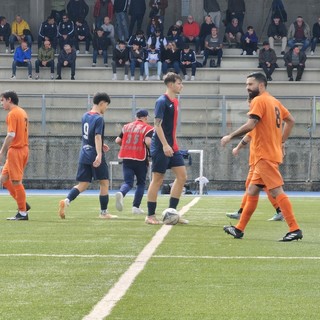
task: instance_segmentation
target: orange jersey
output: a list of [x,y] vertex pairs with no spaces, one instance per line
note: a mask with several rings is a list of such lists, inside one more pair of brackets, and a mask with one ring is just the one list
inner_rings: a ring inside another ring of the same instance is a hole
[[28,146],[28,118],[27,114],[24,109],[18,106],[16,106],[10,110],[6,118],[7,128],[7,132],[14,132],[15,136],[10,146],[10,148],[21,148],[25,146]]
[[280,101],[273,97],[267,92],[264,93],[254,98],[251,103],[251,108],[248,114],[258,116],[260,119],[254,130],[254,134],[252,136],[250,152],[253,152],[252,157],[254,157],[254,163],[257,163],[261,159],[270,160],[281,164],[283,158],[282,147],[281,149],[282,141],[283,119],[287,118],[290,114],[288,110],[282,105]]

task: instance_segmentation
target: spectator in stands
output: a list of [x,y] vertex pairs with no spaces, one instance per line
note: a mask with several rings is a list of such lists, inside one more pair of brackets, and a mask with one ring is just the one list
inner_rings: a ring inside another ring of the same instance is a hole
[[102,26],[101,27],[104,31],[105,32],[105,36],[109,39],[111,44],[113,47],[113,49],[116,45],[115,34],[115,30],[113,24],[111,24],[111,20],[109,16],[105,16],[103,22]]
[[35,79],[37,80],[39,79],[39,75],[40,67],[46,67],[50,68],[51,74],[51,80],[55,79],[54,78],[54,65],[55,67],[54,60],[55,51],[51,46],[51,44],[49,40],[45,40],[42,47],[38,49],[38,56],[36,61],[35,62],[35,70],[36,74],[35,75]]
[[200,36],[199,38],[200,32],[200,25],[194,19],[192,15],[187,16],[187,20],[183,25],[183,42],[186,43],[195,43],[195,50],[197,54],[201,52],[199,50],[200,48]]
[[253,27],[252,26],[248,26],[247,28],[247,32],[242,36],[242,47],[243,51],[242,54],[245,55],[255,55],[257,54],[257,50],[258,38]]
[[180,73],[180,51],[177,47],[175,42],[173,40],[172,42],[168,42],[167,47],[162,53],[161,55],[162,61],[162,71],[163,75],[167,74],[169,68],[173,68],[175,73],[178,74]]
[[126,45],[125,41],[121,40],[119,40],[118,46],[114,47],[113,51],[112,64],[113,76],[112,80],[117,80],[117,67],[123,67],[124,69],[124,80],[128,80],[128,73],[130,64],[129,57],[129,49]]
[[79,42],[85,42],[85,54],[89,54],[90,44],[92,39],[90,29],[86,21],[81,18],[78,18],[75,24],[74,41],[76,51],[76,55],[80,53]]
[[138,41],[134,41],[131,48],[130,49],[129,54],[130,66],[131,76],[131,80],[135,80],[135,68],[139,66],[140,71],[140,75],[139,80],[143,80],[144,70],[144,62],[145,58],[144,49],[143,49]]
[[214,23],[213,24],[212,19],[210,15],[206,15],[204,19],[205,19],[200,28],[200,36],[199,34],[200,40],[200,45],[202,53],[203,55],[203,51],[205,47],[205,38],[212,33],[211,32],[211,31],[213,27],[216,27]]
[[25,41],[21,41],[21,43],[19,47],[17,47],[14,53],[13,61],[12,66],[12,74],[11,79],[16,79],[16,68],[19,67],[27,67],[28,71],[28,79],[32,79],[32,73],[31,52],[31,48],[29,48],[27,43]]
[[[207,13],[205,14],[210,16],[212,21],[219,30],[221,18],[221,12],[219,4],[217,1],[218,0],[204,0],[204,11]],[[210,35],[210,32],[209,33]]]
[[146,5],[145,0],[132,0],[130,1],[129,10],[130,21],[129,30],[129,36],[133,35],[133,30],[136,23],[137,25],[137,30],[141,30],[142,24],[146,9]]
[[245,1],[243,0],[228,0],[228,5],[227,9],[229,16],[229,18],[228,23],[230,20],[231,22],[233,18],[237,18],[239,22],[239,25],[242,29],[244,19],[245,11],[246,13]]
[[63,15],[62,20],[59,24],[58,27],[58,34],[60,50],[63,50],[65,44],[70,44],[68,45],[73,46],[74,29],[74,25],[73,21],[70,20],[68,15],[66,13],[65,15]]
[[62,18],[63,15],[66,14],[65,5],[65,0],[51,0],[51,12],[50,16],[53,16],[57,25],[61,22]]
[[165,37],[162,34],[160,29],[156,29],[155,33],[154,35],[149,37],[147,43],[147,44],[149,48],[151,44],[154,44],[156,49],[160,51],[162,53],[165,49],[167,45],[167,41]]
[[318,18],[318,21],[313,24],[313,28],[312,35],[313,35],[311,43],[311,50],[310,54],[313,55],[317,44],[318,43],[320,42],[320,15]]
[[62,51],[60,53],[58,57],[57,70],[57,75],[56,79],[61,81],[61,69],[67,67],[71,69],[71,80],[75,80],[76,57],[76,51],[69,45],[71,44],[65,44]]
[[284,56],[285,65],[287,68],[287,73],[289,80],[289,81],[293,81],[293,69],[297,68],[297,72],[296,81],[300,81],[302,77],[304,71],[306,59],[307,59],[306,55],[304,51],[300,50],[300,48],[298,45],[294,45]]
[[265,73],[266,76],[268,81],[272,81],[272,77],[271,76],[277,66],[277,57],[275,51],[270,47],[270,43],[268,41],[264,41],[263,43],[263,47],[259,52],[259,65],[258,67],[262,68]]
[[241,48],[241,40],[243,33],[242,27],[240,26],[237,18],[233,18],[230,24],[229,22],[225,30],[225,36],[228,43],[229,48],[233,47],[232,46],[232,43],[235,43],[237,48]]
[[178,34],[178,29],[177,27],[173,27],[171,31],[171,35],[168,36],[167,39],[168,42],[175,42],[176,46],[178,49],[182,49],[184,45],[183,41],[182,36]]
[[181,50],[180,55],[180,64],[181,70],[184,76],[185,80],[189,80],[186,69],[191,67],[191,81],[195,80],[195,79],[197,64],[195,52],[191,49],[188,43],[185,43],[184,46],[183,50]]
[[92,67],[96,67],[97,59],[98,55],[102,55],[103,57],[103,61],[105,66],[108,67],[108,58],[107,49],[110,44],[110,40],[106,37],[104,32],[102,28],[98,28],[100,29],[97,29],[93,36],[92,44],[93,46],[93,60]]
[[127,41],[129,37],[128,24],[128,16],[127,14],[128,0],[114,0],[114,12],[116,20],[116,25],[115,23],[116,30],[117,36],[118,34],[118,39],[125,41]]
[[14,51],[14,42],[16,41],[20,42],[23,40],[27,42],[29,48],[31,48],[32,44],[32,36],[30,30],[29,24],[20,16],[22,15],[16,15],[15,20],[12,22],[11,27],[11,34],[9,38],[9,42],[11,51],[12,54]]
[[172,30],[175,29],[177,30],[177,34],[180,35],[182,34],[183,29],[182,24],[183,24],[181,20],[177,20],[176,23],[170,26],[167,33],[167,36],[171,36],[172,34]]
[[156,30],[159,29],[161,30],[161,35],[163,32],[163,24],[159,22],[158,18],[156,17],[152,17],[154,18],[151,18],[147,26],[146,34],[147,38],[154,35]]
[[311,34],[310,33],[310,29],[309,25],[305,22],[302,16],[297,16],[296,21],[291,24],[288,31],[288,45],[291,49],[292,48],[297,44],[302,42],[302,46],[301,50],[304,51],[309,47],[310,43]]
[[130,37],[128,41],[128,46],[132,46],[134,42],[138,43],[143,49],[146,49],[147,45],[145,36],[143,31],[141,30],[137,30],[136,34],[131,36]]
[[93,15],[95,19],[95,29],[96,29],[100,28],[103,24],[104,22],[104,18],[107,16],[111,18],[113,17],[113,5],[111,0],[96,0],[94,6],[93,11]]
[[287,22],[287,14],[285,10],[284,6],[282,2],[282,0],[273,0],[272,3],[271,9],[272,13],[271,16],[271,20],[273,20],[273,18],[277,16],[279,17],[281,22],[283,23]]
[[168,0],[149,0],[149,5],[150,9],[149,18],[157,17],[161,22],[163,24],[164,22],[165,10],[168,6]]
[[157,80],[160,80],[162,68],[161,57],[160,50],[158,50],[156,49],[154,44],[151,44],[148,50],[147,51],[145,62],[144,64],[145,80],[149,80],[149,68],[157,69]]
[[49,40],[53,48],[56,50],[57,47],[58,33],[57,25],[55,21],[53,16],[49,16],[46,21],[42,22],[42,23],[39,30],[38,39],[38,49],[42,47],[44,41]]
[[270,48],[274,49],[274,41],[281,41],[282,45],[281,46],[281,54],[284,56],[287,43],[287,29],[285,25],[280,19],[280,17],[276,16],[274,16],[274,17],[268,28],[268,29],[267,33],[270,45]]
[[217,56],[217,64],[215,64],[215,67],[220,67],[223,53],[222,49],[223,45],[219,38],[218,33],[218,29],[214,26],[211,30],[211,34],[206,37],[205,42],[204,58],[203,62],[203,66],[206,66],[207,60],[209,55]]
[[70,19],[74,23],[79,19],[86,20],[89,10],[89,7],[85,1],[86,0],[70,0],[68,4],[67,5],[67,12]]
[[8,53],[9,51],[9,38],[11,33],[11,29],[10,24],[9,24],[4,16],[1,16],[0,19],[0,41],[4,41],[5,43],[6,48],[5,52]]

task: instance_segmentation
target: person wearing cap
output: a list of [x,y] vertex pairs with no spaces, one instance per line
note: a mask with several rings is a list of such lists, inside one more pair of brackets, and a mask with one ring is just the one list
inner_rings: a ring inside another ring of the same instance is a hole
[[309,46],[310,45],[311,31],[309,26],[304,20],[302,16],[298,16],[294,22],[290,25],[287,38],[288,38],[288,45],[291,49],[295,45],[302,42],[302,46],[301,51],[305,51]]
[[259,65],[258,67],[262,68],[266,75],[267,81],[272,81],[272,77],[271,76],[277,66],[277,57],[275,52],[274,49],[270,48],[270,44],[267,40],[263,42],[263,47],[259,52]]
[[116,207],[118,211],[123,211],[123,199],[129,191],[133,188],[134,182],[134,177],[136,177],[137,187],[134,196],[132,207],[132,214],[143,214],[144,212],[140,207],[146,184],[146,178],[149,165],[148,156],[149,152],[148,150],[150,146],[153,132],[153,127],[148,124],[148,110],[144,109],[141,109],[136,112],[136,119],[132,122],[125,124],[122,128],[121,132],[118,136],[115,141],[121,147],[118,156],[122,163],[124,182],[115,196],[116,200]]
[[302,51],[298,45],[294,45],[284,56],[285,65],[287,69],[288,80],[293,82],[293,69],[297,68],[297,72],[296,81],[300,81],[304,72],[305,64],[307,57],[304,51]]
[[284,55],[287,43],[287,29],[284,23],[281,21],[279,16],[274,16],[268,28],[267,34],[270,45],[270,48],[274,49],[274,42],[277,41],[281,41],[281,55]]
[[134,41],[131,48],[130,47],[129,54],[130,65],[131,79],[132,81],[135,80],[135,68],[139,66],[140,74],[139,81],[143,80],[144,70],[144,65],[145,55],[144,50],[140,45],[138,41]]
[[184,76],[185,80],[189,80],[189,77],[186,70],[187,68],[191,68],[191,79],[192,81],[195,80],[196,70],[197,67],[196,66],[197,64],[195,52],[191,49],[190,48],[189,44],[185,43],[184,46],[183,50],[181,50],[180,55],[180,64],[181,70]]

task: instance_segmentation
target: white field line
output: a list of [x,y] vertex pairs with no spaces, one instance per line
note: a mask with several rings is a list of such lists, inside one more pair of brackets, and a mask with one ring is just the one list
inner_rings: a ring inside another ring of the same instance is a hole
[[[152,239],[144,248],[133,263],[128,269],[120,278],[104,297],[96,304],[90,313],[83,318],[83,320],[101,320],[109,315],[116,304],[125,294],[138,275],[144,268],[148,261],[152,256],[155,251],[165,238],[173,226],[163,225],[157,232]],[[178,212],[182,215],[186,212],[199,201],[200,197],[196,197]]]

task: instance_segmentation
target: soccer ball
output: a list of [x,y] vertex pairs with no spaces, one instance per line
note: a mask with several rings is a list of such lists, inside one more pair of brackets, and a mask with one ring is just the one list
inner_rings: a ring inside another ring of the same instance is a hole
[[174,225],[178,223],[180,216],[177,211],[176,209],[170,208],[166,208],[162,213],[163,223],[167,225]]

